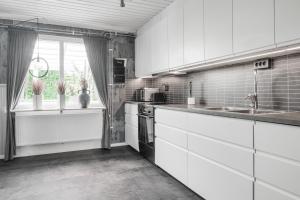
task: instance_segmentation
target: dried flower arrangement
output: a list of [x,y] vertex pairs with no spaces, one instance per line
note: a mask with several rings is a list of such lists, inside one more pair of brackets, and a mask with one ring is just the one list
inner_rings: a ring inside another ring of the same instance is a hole
[[84,78],[82,78],[80,82],[81,88],[83,90],[87,90],[88,88],[88,83],[86,79]]
[[59,81],[58,84],[57,88],[58,94],[63,95],[65,95],[66,87],[66,85],[64,81]]
[[42,81],[38,79],[39,80],[34,80],[32,84],[32,88],[34,96],[35,95],[41,95],[44,88],[43,86],[43,82]]

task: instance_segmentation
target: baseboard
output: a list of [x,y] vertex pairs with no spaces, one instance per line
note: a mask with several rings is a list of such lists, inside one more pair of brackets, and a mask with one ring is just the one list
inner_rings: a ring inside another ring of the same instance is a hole
[[[27,146],[17,147],[17,153],[16,157],[24,157],[37,155],[41,155],[57,153],[67,152],[84,150],[95,149],[99,149],[101,145],[101,140],[90,140],[88,141],[73,142],[54,144],[49,144],[39,145]],[[111,144],[111,147],[114,147],[127,146],[128,144],[124,142],[122,143],[117,143]],[[0,155],[0,160],[4,159],[4,155]]]
[[21,146],[17,147],[17,153],[16,157],[24,157],[37,155],[41,155],[57,153],[67,152],[84,150],[97,149],[101,148],[101,140],[88,140],[86,141],[69,142],[65,143],[45,144],[41,145],[25,146]]
[[122,143],[115,143],[111,144],[111,147],[116,147],[123,146],[127,146],[128,144],[124,142]]

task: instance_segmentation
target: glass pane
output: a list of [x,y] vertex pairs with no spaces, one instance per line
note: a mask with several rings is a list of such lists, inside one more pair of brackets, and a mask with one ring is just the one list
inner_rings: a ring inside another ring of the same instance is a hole
[[[39,51],[38,48],[38,43],[36,43],[33,55],[33,59],[38,57],[38,51],[41,59],[40,62],[41,62],[45,59],[49,66],[49,70],[46,76],[40,78],[44,84],[44,89],[42,94],[43,96],[43,106],[46,107],[51,105],[51,107],[58,105],[57,100],[58,96],[56,88],[57,88],[57,83],[60,79],[59,66],[59,42],[57,41],[44,40],[40,40],[39,45]],[[29,73],[28,73],[26,77],[25,83],[20,101],[20,103],[32,105],[32,98],[33,94],[32,89],[32,84],[33,80],[38,79]],[[45,74],[46,67],[40,68],[36,66],[36,62],[32,62],[29,68],[32,74],[37,75]]]
[[69,107],[75,106],[76,107],[80,106],[79,101],[79,95],[81,91],[81,87],[80,82],[82,79],[86,79],[88,84],[88,90],[90,93],[91,102],[91,106],[99,106],[101,105],[95,84],[93,78],[89,65],[84,44],[82,43],[76,43],[64,42],[64,80],[66,84],[66,106]]

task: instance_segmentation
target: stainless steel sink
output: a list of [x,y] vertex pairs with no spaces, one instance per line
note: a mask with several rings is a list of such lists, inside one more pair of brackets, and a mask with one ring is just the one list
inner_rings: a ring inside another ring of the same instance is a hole
[[284,113],[284,111],[280,111],[268,110],[232,110],[228,112],[231,112],[235,113],[248,114],[273,114]]
[[208,110],[219,111],[225,111],[232,112],[236,111],[236,112],[240,111],[241,112],[246,111],[248,110],[244,108],[232,107],[206,107],[208,108],[204,108]]
[[211,110],[210,111],[228,112],[234,113],[247,114],[257,114],[255,115],[264,114],[275,114],[284,113],[284,111],[266,110],[258,109],[260,110],[255,110],[255,111],[251,109],[244,108],[238,107],[195,107],[191,109]]

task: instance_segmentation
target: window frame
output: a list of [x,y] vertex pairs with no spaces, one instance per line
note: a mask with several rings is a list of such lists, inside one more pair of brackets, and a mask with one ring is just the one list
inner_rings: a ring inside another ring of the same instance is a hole
[[[83,38],[74,36],[75,37],[60,36],[44,34],[39,34],[39,39],[42,40],[50,41],[54,41],[59,43],[59,75],[60,75],[59,79],[60,81],[64,81],[64,74],[65,76],[64,70],[65,66],[64,65],[65,58],[64,53],[65,55],[65,49],[64,44],[67,43],[76,43],[83,44],[84,46]],[[20,110],[25,109],[23,110],[32,109],[32,102],[22,101],[20,98],[19,101],[17,105],[17,109]],[[89,107],[92,108],[103,108],[104,106],[100,98],[100,96],[98,101],[91,101]],[[59,109],[59,106],[54,106],[54,100],[52,101],[47,101],[43,100],[43,102],[48,104],[49,108],[47,107],[46,107],[41,110],[46,110],[55,108]],[[22,91],[23,92],[24,92],[24,88],[25,82],[27,80],[24,80]],[[72,107],[67,107],[67,105],[65,109],[75,109]],[[56,101],[60,102],[60,100],[59,96]],[[93,73],[92,75],[93,79],[94,79]],[[66,104],[66,99],[65,102]]]

